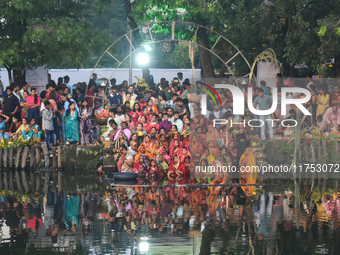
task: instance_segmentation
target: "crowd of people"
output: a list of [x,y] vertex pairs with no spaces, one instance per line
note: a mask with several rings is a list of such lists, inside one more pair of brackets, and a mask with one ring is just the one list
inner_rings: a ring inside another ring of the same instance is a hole
[[[289,107],[287,116],[281,116],[281,87],[286,86],[290,87],[301,86],[310,90],[312,97],[305,106],[311,111],[310,125],[318,126],[321,131],[338,130],[340,122],[340,112],[338,108],[340,96],[339,86],[334,86],[334,93],[328,94],[328,86],[317,86],[309,79],[304,85],[296,84],[290,80],[283,81],[278,74],[278,104],[274,114],[266,116],[254,116],[247,110],[244,116],[233,114],[233,96],[230,90],[217,89],[223,105],[213,104],[212,99],[207,102],[207,113],[203,115],[198,100],[189,111],[189,95],[193,94],[194,86],[198,96],[206,93],[201,81],[192,86],[189,79],[185,79],[182,73],[178,73],[170,82],[163,77],[158,84],[150,83],[145,86],[139,84],[129,85],[127,81],[117,86],[115,79],[111,79],[109,84],[100,82],[95,73],[89,83],[78,82],[75,89],[71,84],[68,76],[58,78],[57,83],[50,79],[44,91],[39,92],[28,84],[21,85],[13,84],[7,87],[2,103],[2,113],[0,117],[0,134],[3,139],[16,139],[20,136],[24,139],[45,139],[49,152],[52,146],[59,144],[88,145],[92,144],[101,145],[114,151],[115,171],[124,172],[133,172],[151,177],[166,177],[170,184],[189,182],[188,178],[193,172],[194,166],[230,165],[239,166],[243,165],[250,166],[256,165],[256,160],[250,145],[250,127],[242,125],[242,120],[270,118],[281,119],[296,119],[297,108]],[[258,86],[252,83],[248,85],[255,87],[253,97],[254,107],[260,110],[271,109],[271,93],[265,81],[260,81]],[[266,125],[255,129],[257,134],[262,140],[284,135],[284,128],[279,121],[276,127]],[[227,181],[224,175],[195,173],[189,181],[196,182],[210,182],[219,183]],[[215,118],[232,120],[241,124],[235,126],[221,125],[213,125]],[[240,181],[250,183],[257,179],[255,175],[240,176]],[[287,97],[300,99],[306,95],[290,93]],[[223,79],[222,83],[233,83]],[[247,193],[251,193],[251,188],[247,188]]]

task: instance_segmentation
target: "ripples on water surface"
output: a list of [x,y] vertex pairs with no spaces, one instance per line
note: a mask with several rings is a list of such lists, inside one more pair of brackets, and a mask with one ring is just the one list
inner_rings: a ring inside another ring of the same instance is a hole
[[44,187],[43,179],[41,187],[27,194],[7,190],[2,192],[0,198],[0,254],[136,254],[286,254],[340,254],[340,233],[339,229],[340,209],[340,201],[337,194],[327,195],[316,201],[304,197],[299,208],[294,207],[294,194],[275,191],[274,195],[261,189],[257,190],[256,195],[246,200],[240,188],[221,187],[221,189],[184,187],[180,188],[125,188],[107,189],[109,185],[94,181],[90,178],[77,180],[64,177],[58,184],[58,177],[52,175]]

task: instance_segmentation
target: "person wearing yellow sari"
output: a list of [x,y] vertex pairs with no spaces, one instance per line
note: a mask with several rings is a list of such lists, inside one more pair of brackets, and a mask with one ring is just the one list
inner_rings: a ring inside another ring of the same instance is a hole
[[215,160],[215,158],[210,151],[209,148],[205,148],[204,150],[204,154],[202,156],[200,160],[202,161],[205,157],[207,159],[209,164],[212,165]]
[[[251,172],[253,166],[256,166],[256,160],[251,148],[247,147],[244,152],[240,158],[239,164],[240,168],[240,177],[239,179],[240,183],[253,184],[255,184],[257,179],[257,171]],[[254,189],[254,186],[243,186],[241,187],[247,197],[251,196],[252,193]]]
[[208,147],[210,151],[211,154],[216,158],[220,155],[220,151],[217,146],[216,143],[216,141],[214,140],[209,140],[208,143]]
[[330,98],[329,94],[327,92],[326,88],[321,88],[320,91],[320,93],[317,98],[317,110],[316,117],[320,115],[323,115],[326,110],[329,106]]

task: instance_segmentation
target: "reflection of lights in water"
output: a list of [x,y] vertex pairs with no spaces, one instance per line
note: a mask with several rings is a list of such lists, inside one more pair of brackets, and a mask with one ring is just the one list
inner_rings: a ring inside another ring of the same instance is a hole
[[141,252],[145,252],[149,251],[149,244],[145,241],[141,242],[140,241],[139,248],[140,253]]

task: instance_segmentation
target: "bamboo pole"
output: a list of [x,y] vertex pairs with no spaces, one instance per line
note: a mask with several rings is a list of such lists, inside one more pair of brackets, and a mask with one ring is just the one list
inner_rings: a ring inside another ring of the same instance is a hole
[[45,178],[43,190],[43,193],[46,194],[48,189],[49,181],[49,172],[48,174],[46,170],[45,172]]
[[2,181],[3,176],[1,172],[0,173],[0,191],[4,190],[3,189],[3,179]]
[[138,188],[138,187],[142,188],[155,187],[155,188],[160,187],[164,188],[169,187],[196,187],[200,188],[209,187],[236,187],[255,186],[255,187],[262,186],[266,186],[266,184],[264,183],[253,183],[255,184],[249,183],[250,184],[246,183],[241,184],[239,183],[234,183],[214,184],[184,184],[164,185],[158,185],[160,186],[147,184],[143,185],[123,185],[111,183],[111,188],[120,187],[134,187]]
[[315,144],[313,140],[311,139],[310,145],[311,147],[311,161],[312,163],[316,163],[316,159],[315,150],[314,148]]
[[62,183],[61,180],[62,182],[61,175],[61,174],[58,170],[58,192],[61,193],[62,191]]
[[57,160],[58,162],[56,148],[54,147],[52,148],[53,162],[53,169],[56,169],[57,167]]
[[6,149],[4,149],[3,158],[4,163],[4,167],[7,168],[7,162],[8,150]]
[[35,158],[34,154],[35,152],[35,148],[32,146],[30,149],[30,168],[33,168],[35,163]]
[[12,147],[10,148],[9,149],[9,167],[12,168],[13,166],[13,160],[14,148]]
[[35,177],[33,172],[31,168],[29,173],[30,177],[30,188],[33,192],[35,189]]
[[23,191],[20,181],[20,177],[17,168],[15,171],[15,177],[17,188],[19,193],[22,193]]
[[37,146],[35,146],[35,156],[36,162],[35,162],[37,166],[40,164],[41,160],[41,155],[40,148]]
[[11,171],[9,171],[9,187],[11,191],[14,191],[14,185],[13,172]]
[[42,148],[43,153],[44,157],[44,166],[47,170],[49,167],[49,153],[47,147],[47,145],[45,144],[41,146]]
[[25,169],[27,163],[27,159],[29,150],[29,147],[25,147],[23,150],[22,157],[21,168],[24,169]]
[[21,173],[22,177],[22,181],[23,185],[24,188],[26,193],[28,193],[30,191],[27,179],[26,173],[24,169],[22,169]]
[[5,190],[8,190],[8,182],[7,173],[5,170],[4,177],[4,186]]
[[23,148],[21,146],[17,148],[17,151],[15,161],[15,168],[18,169],[20,161],[21,155],[22,157],[21,153]]
[[36,192],[40,192],[40,183],[41,179],[40,181],[40,176],[38,173],[36,176],[36,187],[35,188]]
[[3,149],[4,148],[0,147],[0,169],[2,165],[2,160],[3,156],[2,158],[3,153]]
[[319,139],[317,145],[318,146],[317,150],[318,148],[318,160],[321,160],[321,156],[322,158],[321,153],[321,142]]
[[337,140],[334,140],[335,151],[338,153],[339,153],[339,144]]
[[59,170],[62,166],[61,159],[61,146],[59,146],[57,147],[58,151],[58,168]]
[[325,157],[327,157],[327,141],[326,140],[322,140],[323,155]]

